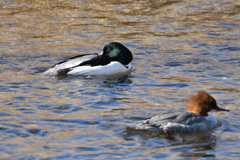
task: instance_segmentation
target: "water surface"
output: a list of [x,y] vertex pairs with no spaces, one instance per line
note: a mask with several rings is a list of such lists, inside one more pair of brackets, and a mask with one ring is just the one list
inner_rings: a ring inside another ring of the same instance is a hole
[[[84,1],[72,0],[67,1],[3,0],[0,4],[0,89],[1,93],[0,100],[0,130],[1,134],[0,145],[0,159],[125,159],[185,159],[189,158],[216,159],[239,159],[240,125],[239,119],[240,95],[239,75],[240,63],[240,6],[238,1],[231,0],[193,1],[170,0],[166,1],[153,1],[109,0],[105,1],[93,0]],[[172,139],[154,132],[146,132],[127,130],[126,126],[159,113],[183,110],[183,99],[190,94],[194,94],[199,90],[205,90],[215,97],[220,107],[232,110],[228,113],[213,113],[222,124],[212,132],[199,135],[176,135]],[[112,41],[121,42],[133,52],[134,58],[132,64],[134,69],[131,74],[117,77],[76,77],[54,78],[38,75],[58,62],[75,55],[89,53],[100,53],[105,44]]]

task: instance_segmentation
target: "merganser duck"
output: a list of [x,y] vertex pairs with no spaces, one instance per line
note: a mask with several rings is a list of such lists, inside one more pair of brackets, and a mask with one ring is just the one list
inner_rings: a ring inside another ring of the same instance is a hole
[[90,54],[80,55],[70,58],[67,60],[58,63],[53,66],[52,67],[41,74],[42,75],[56,76],[63,75],[110,75],[124,73],[129,71],[132,69],[131,65],[130,61],[131,62],[133,58],[132,54],[130,50],[120,43],[116,42],[112,42],[108,44],[103,48],[103,52],[99,54]]
[[188,111],[184,112],[175,112],[160,114],[153,117],[149,119],[142,121],[134,128],[139,129],[146,130],[148,129],[156,131],[158,131],[172,134],[173,132],[184,133],[192,133],[190,134],[201,132],[208,131],[215,127],[217,124],[217,119],[212,115],[207,113],[211,110],[222,111],[230,111],[222,108],[218,107],[216,100],[210,95],[207,92],[203,91],[198,91],[196,95],[189,96],[187,100],[186,110]]

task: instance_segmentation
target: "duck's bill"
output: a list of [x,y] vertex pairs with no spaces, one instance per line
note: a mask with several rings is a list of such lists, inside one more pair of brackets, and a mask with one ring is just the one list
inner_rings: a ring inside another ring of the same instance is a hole
[[225,111],[230,112],[230,110],[224,109],[219,107],[215,109],[217,110],[215,111]]
[[102,56],[103,54],[103,52],[102,52],[98,55]]

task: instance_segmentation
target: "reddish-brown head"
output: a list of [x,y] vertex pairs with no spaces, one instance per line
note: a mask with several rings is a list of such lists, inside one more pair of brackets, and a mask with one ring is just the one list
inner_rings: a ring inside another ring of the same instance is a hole
[[207,92],[203,91],[198,91],[196,95],[190,96],[188,98],[186,101],[187,101],[187,104],[186,109],[190,112],[203,116],[208,116],[208,112],[213,109],[215,109],[217,111],[228,111],[230,110],[223,109],[217,106],[217,103],[215,99],[210,95]]

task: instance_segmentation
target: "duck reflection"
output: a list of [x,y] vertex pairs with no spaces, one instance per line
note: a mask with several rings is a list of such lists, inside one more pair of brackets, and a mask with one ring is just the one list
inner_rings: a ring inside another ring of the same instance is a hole
[[140,137],[142,145],[147,145],[145,144],[149,142],[149,139],[153,139],[155,140],[150,142],[152,143],[156,143],[157,147],[152,147],[151,152],[151,154],[158,154],[163,152],[163,146],[166,150],[166,147],[170,150],[177,154],[177,157],[190,158],[211,157],[216,157],[215,154],[210,154],[206,153],[206,151],[210,151],[215,149],[217,142],[218,137],[208,132],[200,134],[186,134],[182,133],[174,134],[170,136],[167,134],[162,134],[157,131],[145,130],[137,130],[133,128],[126,128],[125,133],[124,139],[128,141],[135,141],[135,139]]

